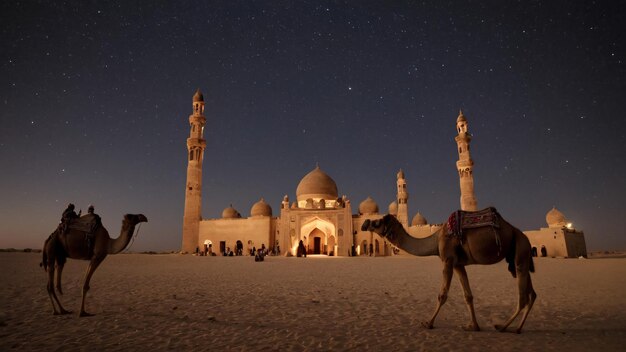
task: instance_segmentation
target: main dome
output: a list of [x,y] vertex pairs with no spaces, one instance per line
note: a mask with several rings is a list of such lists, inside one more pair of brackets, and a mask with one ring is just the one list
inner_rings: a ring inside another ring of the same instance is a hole
[[335,201],[338,197],[338,193],[337,186],[334,180],[317,166],[316,168],[303,177],[297,187],[296,194],[298,202],[305,201],[310,198],[317,201],[320,199]]
[[567,222],[565,217],[564,214],[554,207],[546,214],[546,221],[548,225],[548,227],[561,227],[565,226]]

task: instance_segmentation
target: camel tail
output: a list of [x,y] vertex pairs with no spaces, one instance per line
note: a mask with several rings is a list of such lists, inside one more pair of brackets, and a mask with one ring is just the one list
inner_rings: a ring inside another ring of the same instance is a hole
[[42,259],[42,263],[41,261],[39,265],[41,268],[42,266],[44,270],[47,271],[47,254],[45,250],[45,244],[44,246],[44,250],[42,252],[43,254]]
[[516,278],[515,259],[515,249],[516,245],[515,241],[512,241],[510,250],[509,251],[506,255],[505,259],[508,264],[508,270],[514,278]]
[[50,241],[54,234],[53,232],[46,240],[45,240],[42,252],[42,263],[41,261],[39,265],[41,268],[42,266],[44,270],[47,271],[48,257],[48,255],[46,249],[47,246],[49,241]]
[[[511,247],[505,258],[508,265],[508,270],[515,279],[516,277],[516,267],[515,263],[516,249],[516,242],[514,238],[511,244]],[[531,253],[529,253],[529,272],[535,272],[534,260]],[[521,236],[528,241],[526,235],[521,231],[515,228],[514,229],[514,236]]]

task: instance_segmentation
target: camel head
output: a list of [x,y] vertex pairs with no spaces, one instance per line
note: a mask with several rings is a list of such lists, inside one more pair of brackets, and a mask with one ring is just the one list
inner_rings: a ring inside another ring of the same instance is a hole
[[146,222],[149,220],[142,214],[126,214],[124,217],[124,222],[133,225],[135,225],[142,222]]
[[393,216],[388,214],[383,217],[383,218],[375,220],[368,220],[370,219],[365,220],[361,227],[361,231],[369,231],[374,232],[381,236],[381,237],[386,238],[392,241],[396,235],[392,230],[391,225],[390,227]]

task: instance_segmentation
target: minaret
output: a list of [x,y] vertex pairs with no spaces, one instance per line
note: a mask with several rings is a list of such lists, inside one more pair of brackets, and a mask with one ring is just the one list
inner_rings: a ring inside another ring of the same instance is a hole
[[201,219],[202,187],[202,164],[204,151],[206,144],[203,134],[206,119],[204,115],[204,101],[202,93],[198,89],[193,97],[193,113],[189,116],[190,132],[189,137],[187,140],[188,156],[187,179],[185,197],[185,202],[183,224],[183,230],[182,251],[192,253],[199,245],[198,241],[199,231],[199,223]]
[[408,228],[408,194],[404,172],[400,169],[397,175],[397,204],[398,208],[396,217],[401,224],[406,228]]
[[456,124],[458,134],[455,138],[458,147],[459,159],[456,164],[460,179],[460,191],[461,195],[460,199],[461,209],[468,211],[473,211],[477,210],[477,202],[474,193],[473,168],[474,163],[470,155],[470,147],[471,135],[468,131],[468,123],[461,109]]

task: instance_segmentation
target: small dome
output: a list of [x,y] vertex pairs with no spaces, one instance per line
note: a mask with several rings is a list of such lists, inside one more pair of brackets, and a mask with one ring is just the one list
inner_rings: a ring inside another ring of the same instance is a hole
[[411,226],[426,225],[428,224],[426,219],[418,212],[413,218],[411,224]]
[[270,206],[265,202],[263,198],[252,206],[250,213],[252,217],[261,216],[272,216],[272,210]]
[[198,88],[196,92],[193,97],[193,102],[204,102],[203,94],[202,93],[199,88]]
[[224,209],[222,213],[222,218],[228,219],[239,218],[241,217],[240,213],[230,205],[230,206]]
[[296,193],[297,201],[305,201],[309,198],[316,199],[338,199],[338,193],[337,186],[334,180],[317,166],[315,169],[303,177],[297,187]]
[[461,109],[459,112],[459,115],[457,119],[457,123],[459,122],[466,121],[467,121],[467,120],[464,115]]
[[565,226],[567,222],[565,217],[563,213],[562,213],[554,207],[546,214],[546,221],[549,227],[560,227]]
[[396,201],[394,201],[390,203],[388,209],[388,213],[392,215],[397,216],[398,210],[398,205]]
[[378,213],[379,209],[377,203],[370,197],[368,197],[368,198],[361,202],[359,206],[359,213],[362,214],[374,214]]
[[397,179],[404,179],[405,177],[405,175],[402,169],[401,168],[397,174]]

